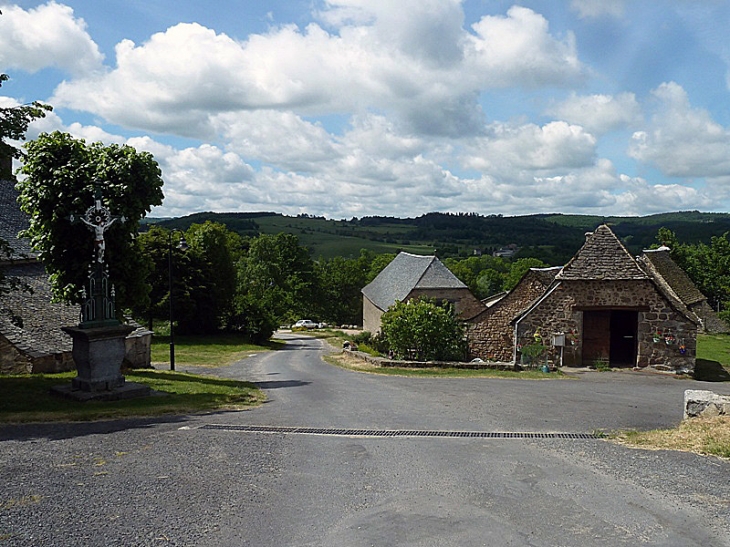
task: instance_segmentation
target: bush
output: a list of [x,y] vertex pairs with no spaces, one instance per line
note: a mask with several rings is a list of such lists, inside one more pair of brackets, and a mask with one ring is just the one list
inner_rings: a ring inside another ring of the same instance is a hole
[[272,314],[265,309],[257,302],[250,298],[242,298],[236,304],[236,313],[231,316],[227,325],[228,329],[243,333],[253,343],[259,345],[267,341],[273,334],[277,328],[278,324]]
[[425,361],[436,360],[442,361],[461,360],[466,356],[466,345],[464,328],[457,319],[452,305],[445,301],[440,306],[431,299],[423,298],[396,303],[383,314],[381,330],[385,345],[400,359]]

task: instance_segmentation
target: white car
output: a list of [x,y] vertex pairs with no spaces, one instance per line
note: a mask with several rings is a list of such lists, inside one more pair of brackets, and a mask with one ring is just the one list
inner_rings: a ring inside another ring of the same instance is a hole
[[304,319],[297,321],[294,326],[294,328],[300,328],[313,329],[318,327],[318,325],[312,321],[308,319]]

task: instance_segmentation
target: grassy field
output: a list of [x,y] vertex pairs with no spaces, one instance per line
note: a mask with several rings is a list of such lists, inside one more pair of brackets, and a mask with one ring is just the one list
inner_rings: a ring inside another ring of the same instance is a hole
[[[159,370],[140,369],[124,372],[126,381],[144,384],[156,392],[155,396],[122,401],[81,403],[50,395],[49,391],[52,386],[68,384],[77,373],[71,372],[60,374],[4,376],[0,378],[0,422],[10,423],[25,422],[78,421],[170,414],[187,414],[220,409],[238,409],[256,406],[265,400],[264,394],[254,384],[206,376]],[[221,334],[212,336],[175,336],[176,362],[181,365],[226,366],[251,354],[270,350],[280,346],[276,341],[262,347],[244,343],[239,335]],[[169,337],[155,335],[152,346],[152,362],[169,364]]]
[[704,335],[698,335],[697,350],[697,358],[700,359],[714,361],[719,363],[725,367],[730,367],[730,335],[724,334],[706,334]]
[[138,370],[125,374],[126,381],[148,385],[157,393],[153,396],[119,401],[91,401],[81,403],[51,395],[49,391],[52,386],[68,384],[77,373],[71,372],[60,374],[3,376],[0,380],[0,422],[5,423],[80,421],[172,414],[187,414],[220,409],[240,409],[259,405],[265,398],[262,392],[251,383],[173,372],[150,370]]
[[[252,354],[271,350],[281,346],[282,342],[272,341],[265,346],[250,344],[243,341],[240,335],[229,333],[223,333],[215,335],[197,336],[175,335],[175,358],[176,364],[216,367],[229,365]],[[169,344],[170,340],[168,335],[161,335],[156,333],[153,338],[151,350],[151,360],[153,364],[160,365],[169,363],[170,353]]]
[[312,257],[328,259],[338,257],[355,258],[359,256],[361,249],[368,249],[377,254],[389,253],[394,254],[401,250],[424,255],[434,254],[434,247],[420,243],[414,244],[406,244],[401,241],[404,235],[412,226],[397,225],[368,228],[368,231],[380,238],[396,240],[400,243],[371,240],[367,237],[368,233],[361,229],[356,230],[342,222],[321,219],[268,216],[255,219],[262,233],[269,234],[277,234],[283,232],[292,233],[299,238],[300,244],[310,249]]

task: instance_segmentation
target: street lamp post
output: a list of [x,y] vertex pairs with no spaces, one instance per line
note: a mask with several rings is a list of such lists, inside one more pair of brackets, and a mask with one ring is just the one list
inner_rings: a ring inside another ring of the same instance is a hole
[[173,236],[176,232],[180,234],[179,242],[177,248],[183,251],[187,250],[188,246],[183,233],[181,230],[173,229],[168,233],[168,266],[169,304],[170,338],[170,370],[174,372],[175,368],[174,328],[173,278],[172,271],[172,242]]

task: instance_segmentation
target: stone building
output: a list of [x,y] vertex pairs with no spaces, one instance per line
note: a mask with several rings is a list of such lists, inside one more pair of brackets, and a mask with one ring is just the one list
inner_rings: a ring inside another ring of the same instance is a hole
[[[657,272],[642,268],[643,262],[632,257],[608,226],[603,225],[587,235],[584,245],[565,266],[557,270],[530,271],[512,292],[513,296],[508,295],[476,319],[470,329],[470,348],[473,357],[506,357],[505,343],[509,339],[508,346],[513,359],[521,360],[527,346],[543,345],[553,363],[571,366],[587,366],[605,363],[617,367],[649,367],[659,370],[689,371],[694,368],[697,332],[702,322],[661,279]],[[548,276],[554,272],[554,278],[551,282]],[[511,316],[508,322],[504,316]]]
[[453,304],[456,312],[461,319],[468,322],[484,310],[484,306],[454,274],[435,256],[424,256],[401,252],[372,282],[362,289],[363,299],[363,329],[374,334],[380,331],[382,314],[391,306],[399,301],[405,301],[420,297],[428,297],[440,302],[445,300]]
[[730,332],[726,323],[720,319],[708,303],[706,296],[702,294],[686,273],[670,258],[670,250],[666,245],[654,250],[645,250],[639,258],[639,262],[648,273],[669,292],[675,295],[692,312],[699,318],[701,325],[701,331],[709,333],[726,333]]
[[[10,259],[0,255],[0,265],[6,276],[15,278],[23,285],[30,288],[32,292],[16,290],[0,297],[0,374],[61,372],[75,369],[72,354],[72,340],[60,327],[79,324],[79,307],[53,302],[48,276],[26,239],[18,237],[18,233],[29,226],[29,219],[20,209],[17,202],[18,193],[15,189],[15,181],[0,179],[0,237],[9,243],[12,250]],[[150,365],[150,350],[152,333],[145,329],[138,329],[126,338],[126,360],[130,366],[143,367]]]
[[553,281],[561,267],[540,269],[530,269],[510,292],[500,294],[497,298],[483,300],[486,308],[467,325],[470,355],[492,361],[511,362],[514,358],[513,330],[511,323],[516,316],[544,293]]

